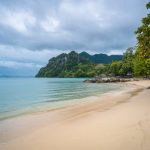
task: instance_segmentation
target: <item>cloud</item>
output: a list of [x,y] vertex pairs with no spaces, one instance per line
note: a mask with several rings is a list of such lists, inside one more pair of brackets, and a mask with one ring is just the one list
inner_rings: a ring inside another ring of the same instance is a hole
[[17,61],[28,62],[32,62],[41,64],[45,63],[43,64],[47,63],[48,59],[53,57],[57,55],[61,52],[61,53],[64,51],[53,50],[49,51],[51,50],[45,50],[47,49],[40,51],[35,51],[23,48],[10,46],[2,45],[0,45],[0,60],[6,60]]
[[148,13],[144,5],[149,1],[147,0],[100,0],[41,0],[7,0],[3,1],[1,0],[0,3],[0,61],[18,61],[24,63],[36,63],[42,65],[46,63],[48,59],[59,54],[63,52],[67,52],[71,50],[83,51],[83,50],[93,54],[94,53],[120,54],[126,49],[131,46],[136,46],[136,39],[134,32],[140,24],[140,20]]
[[[109,49],[125,49],[130,46],[134,46],[136,43],[134,32],[139,25],[141,18],[146,14],[145,4],[148,0],[135,0],[131,1],[127,0],[118,0],[114,2],[113,0],[95,0],[91,1],[85,0],[77,1],[79,0],[66,0],[60,1],[48,0],[40,1],[30,0],[30,2],[26,0],[18,1],[20,0],[14,0],[11,2],[8,0],[5,2],[1,2],[0,9],[1,13],[0,18],[0,25],[5,33],[10,35],[8,37],[4,37],[3,31],[0,35],[0,39],[6,39],[4,40],[0,40],[1,44],[9,44],[22,47],[23,48],[35,50],[51,49],[64,50],[70,49],[87,50],[94,50],[98,52],[105,52],[109,53]],[[13,41],[9,42],[11,38]]]
[[47,19],[41,22],[41,27],[47,32],[55,32],[57,29],[59,25],[59,21],[57,19],[50,17],[47,18]]
[[17,31],[15,32],[25,33],[25,34],[29,32],[29,29],[27,29],[35,25],[35,23],[36,19],[32,16],[32,14],[26,11],[12,11],[5,9],[3,9],[2,13],[0,15],[0,24],[1,24],[9,28],[9,27],[14,29],[15,30]]
[[0,67],[15,68],[13,69],[21,68],[25,68],[23,69],[28,68],[38,68],[38,69],[43,66],[32,63],[27,63],[12,61],[1,61],[0,59]]

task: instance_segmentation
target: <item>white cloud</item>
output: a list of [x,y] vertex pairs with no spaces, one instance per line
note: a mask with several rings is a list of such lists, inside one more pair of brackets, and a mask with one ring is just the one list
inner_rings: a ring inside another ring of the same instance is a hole
[[34,26],[36,22],[36,18],[31,14],[33,13],[23,10],[25,11],[12,11],[4,9],[1,14],[0,17],[0,23],[4,25],[8,26],[14,29],[18,32],[24,33],[28,33],[29,28]]
[[59,21],[55,18],[51,17],[47,17],[47,19],[41,22],[41,27],[47,32],[56,32],[59,26]]

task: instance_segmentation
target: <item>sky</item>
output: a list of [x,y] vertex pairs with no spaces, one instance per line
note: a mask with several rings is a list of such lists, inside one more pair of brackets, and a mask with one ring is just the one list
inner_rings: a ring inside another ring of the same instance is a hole
[[6,75],[9,76],[34,76],[42,66],[46,65],[49,59],[61,53],[67,53],[73,50],[78,51],[76,52],[86,51],[91,54],[99,53],[114,54],[122,54],[128,47],[135,46],[137,42],[134,32],[141,23],[141,19],[148,13],[144,5],[149,1],[147,0],[0,0],[0,76]]

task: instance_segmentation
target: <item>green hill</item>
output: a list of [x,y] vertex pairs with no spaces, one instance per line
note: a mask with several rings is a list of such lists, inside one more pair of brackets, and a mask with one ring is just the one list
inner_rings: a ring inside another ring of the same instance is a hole
[[82,52],[81,51],[80,56],[84,57],[88,59],[94,63],[99,64],[108,64],[112,63],[113,60],[118,61],[118,60],[122,60],[122,57],[124,56],[120,55],[111,55],[109,56],[105,54],[99,54],[91,55],[86,52]]
[[40,69],[36,77],[90,77],[94,76],[96,71],[95,71],[97,67],[96,67],[98,63],[105,64],[111,63],[113,59],[114,60],[119,60],[121,56],[119,54],[118,58],[117,55],[111,56],[109,56],[105,54],[101,54],[91,55],[85,52],[83,52],[79,54],[74,51],[73,51],[68,54],[62,53],[64,54],[61,54],[56,57],[51,58],[46,66]]

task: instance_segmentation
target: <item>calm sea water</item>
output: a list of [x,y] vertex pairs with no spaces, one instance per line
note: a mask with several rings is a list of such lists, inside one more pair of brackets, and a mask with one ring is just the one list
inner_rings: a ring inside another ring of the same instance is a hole
[[42,111],[46,109],[50,109],[58,107],[61,107],[67,104],[67,102],[72,103],[78,100],[79,101],[86,97],[93,96],[95,96],[108,92],[122,88],[122,84],[97,84],[83,83],[84,82],[82,81],[86,79],[72,78],[0,78],[0,120],[31,112]]

